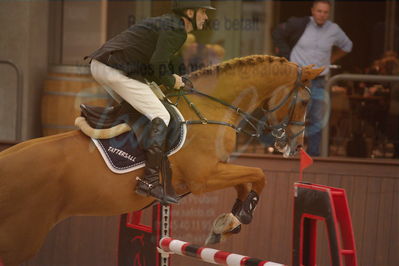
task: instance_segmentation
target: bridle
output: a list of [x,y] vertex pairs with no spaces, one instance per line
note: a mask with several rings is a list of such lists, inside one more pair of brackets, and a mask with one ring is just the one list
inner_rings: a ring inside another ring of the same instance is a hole
[[[302,68],[298,66],[297,70],[298,72],[297,79],[293,88],[284,98],[279,104],[269,110],[264,108],[262,105],[262,110],[264,113],[266,118],[286,104],[291,97],[291,103],[289,107],[289,111],[282,121],[277,124],[266,127],[261,127],[261,130],[271,129],[271,134],[276,140],[276,146],[283,147],[292,139],[296,138],[304,132],[305,128],[305,122],[293,120],[293,116],[298,98],[299,88],[305,88],[309,95],[311,97],[311,92],[309,88],[303,84],[301,80],[302,76]],[[303,128],[294,134],[289,136],[286,129],[289,125],[302,126]]]
[[[248,135],[251,137],[259,138],[266,130],[270,130],[272,135],[276,140],[276,145],[286,145],[290,139],[295,138],[304,132],[305,128],[290,136],[286,135],[286,130],[289,125],[305,126],[304,122],[292,120],[298,98],[298,93],[300,88],[305,88],[309,95],[311,94],[310,89],[302,83],[302,67],[297,68],[298,75],[293,88],[278,105],[269,110],[262,108],[266,118],[271,114],[275,112],[288,102],[292,97],[287,116],[282,121],[275,125],[269,125],[266,119],[258,119],[250,114],[241,110],[240,108],[217,98],[199,91],[194,88],[192,82],[187,77],[183,76],[183,80],[186,85],[185,88],[178,91],[167,94],[166,97],[169,103],[178,106],[179,100],[182,97],[199,118],[199,120],[190,120],[182,121],[183,124],[190,125],[220,125],[233,128],[238,134],[243,133]],[[198,95],[209,99],[235,111],[254,130],[254,132],[250,132],[233,124],[221,121],[208,120],[192,102],[188,99],[187,95]],[[177,97],[177,99],[175,103],[169,100],[169,97]]]

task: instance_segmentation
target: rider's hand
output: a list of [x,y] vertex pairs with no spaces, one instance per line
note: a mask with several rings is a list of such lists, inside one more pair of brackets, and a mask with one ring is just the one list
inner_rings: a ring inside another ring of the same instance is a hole
[[172,75],[176,78],[175,79],[174,89],[177,89],[178,90],[185,86],[185,85],[182,80],[182,77],[176,74],[174,74]]

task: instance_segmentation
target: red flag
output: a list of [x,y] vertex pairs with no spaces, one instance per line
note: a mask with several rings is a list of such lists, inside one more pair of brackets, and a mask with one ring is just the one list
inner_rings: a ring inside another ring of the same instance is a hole
[[300,168],[299,181],[302,181],[303,174],[303,170],[313,164],[313,159],[303,150],[305,149],[301,149],[300,152]]

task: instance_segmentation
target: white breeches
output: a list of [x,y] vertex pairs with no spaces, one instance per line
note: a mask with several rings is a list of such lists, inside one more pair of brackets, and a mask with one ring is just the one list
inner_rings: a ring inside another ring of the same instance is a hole
[[164,106],[153,92],[149,86],[137,80],[130,78],[124,74],[124,72],[108,66],[94,59],[92,59],[90,67],[92,76],[116,101],[121,102],[123,99],[131,105],[135,109],[144,115],[150,120],[152,120],[157,117],[161,118],[168,126],[170,119],[170,115]]

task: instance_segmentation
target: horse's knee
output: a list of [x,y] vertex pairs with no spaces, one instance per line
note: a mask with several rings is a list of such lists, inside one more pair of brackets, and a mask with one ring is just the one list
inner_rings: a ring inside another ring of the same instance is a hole
[[245,184],[240,184],[235,186],[235,189],[237,193],[237,198],[241,200],[242,201],[244,201],[251,190],[252,188],[252,184],[250,183],[243,183]]
[[252,190],[256,192],[257,192],[258,195],[260,195],[263,189],[266,185],[267,181],[266,177],[264,174],[260,176],[257,180],[257,181],[252,184]]

